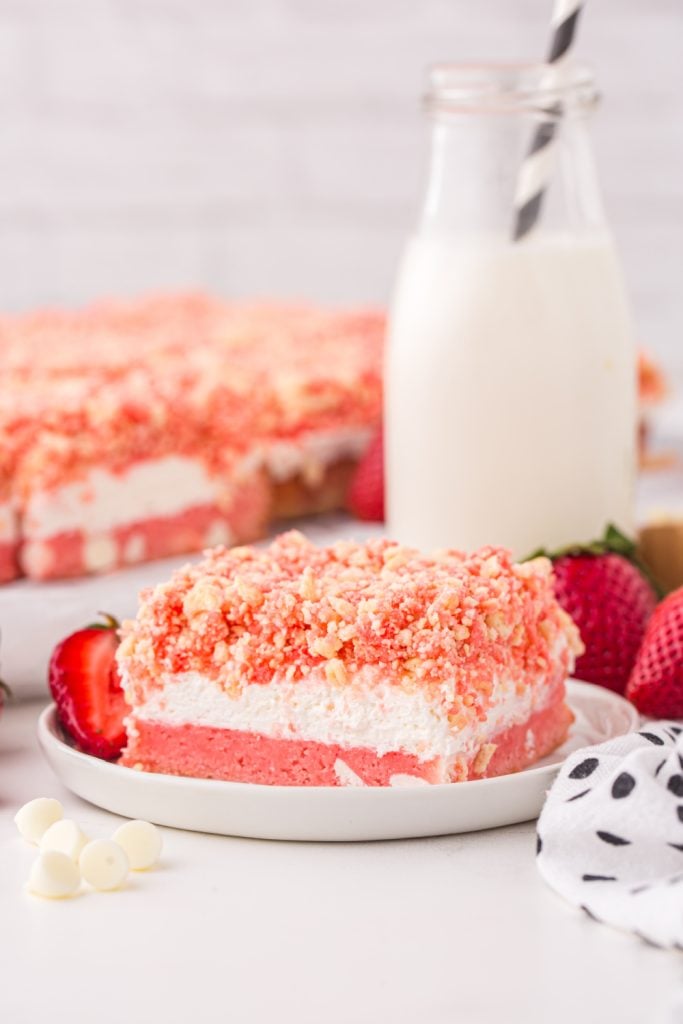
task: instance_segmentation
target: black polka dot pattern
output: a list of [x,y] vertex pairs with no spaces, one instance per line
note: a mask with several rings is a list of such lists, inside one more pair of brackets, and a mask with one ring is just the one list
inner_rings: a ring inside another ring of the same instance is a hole
[[653,744],[658,745],[664,745],[664,740],[659,736],[649,732],[639,732],[638,734]]
[[569,779],[584,779],[591,775],[599,765],[599,759],[592,757],[590,757],[578,763],[569,774]]
[[659,949],[663,948],[660,943],[655,942],[654,940],[640,932],[636,931],[634,934],[645,944],[652,947]]
[[674,774],[669,780],[667,784],[667,789],[676,796],[683,799],[683,775],[679,774]]
[[538,856],[542,851],[542,845],[543,847],[541,836],[537,834],[536,839],[536,855]]
[[683,723],[649,722],[638,731],[577,752],[561,770],[547,798],[538,826],[537,862],[540,873],[551,887],[598,922],[628,930],[653,947],[683,948]]
[[623,846],[630,845],[631,841],[607,831],[598,830],[596,834],[603,842],[616,846]]
[[567,802],[572,802],[580,799],[586,795],[591,792],[590,788],[582,791],[569,798],[568,798]]
[[628,797],[632,792],[636,785],[636,780],[629,772],[622,772],[615,780],[612,786],[611,794],[614,799],[622,799]]

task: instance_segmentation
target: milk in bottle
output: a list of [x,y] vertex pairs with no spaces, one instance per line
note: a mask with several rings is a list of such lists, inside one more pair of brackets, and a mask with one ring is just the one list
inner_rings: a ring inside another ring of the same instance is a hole
[[633,330],[613,243],[603,220],[585,132],[585,116],[595,100],[592,82],[580,71],[562,89],[562,114],[557,114],[555,163],[537,226],[524,238],[514,242],[510,232],[515,177],[533,126],[559,98],[543,95],[541,68],[437,68],[432,77],[433,157],[425,204],[419,228],[407,246],[398,275],[391,314],[386,379],[386,436],[389,533],[398,540],[427,549],[453,547],[470,550],[486,544],[502,544],[521,557],[540,546],[553,548],[598,537],[610,521],[627,531],[633,527],[636,380]]

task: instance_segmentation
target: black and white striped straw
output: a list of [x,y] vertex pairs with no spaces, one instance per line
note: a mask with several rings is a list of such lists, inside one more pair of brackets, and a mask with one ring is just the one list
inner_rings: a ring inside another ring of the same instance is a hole
[[[520,168],[514,200],[515,212],[513,235],[515,241],[521,240],[533,229],[539,218],[546,188],[551,176],[554,159],[554,149],[559,117],[562,112],[561,106],[557,104],[548,110],[549,119],[542,122],[535,129],[528,152]],[[575,38],[584,0],[555,0],[551,24],[551,37],[547,60],[551,67],[557,68],[571,51]]]

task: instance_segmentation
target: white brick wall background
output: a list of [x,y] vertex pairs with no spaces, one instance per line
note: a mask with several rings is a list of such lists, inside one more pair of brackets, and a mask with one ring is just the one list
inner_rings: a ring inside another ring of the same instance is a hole
[[[15,308],[169,287],[205,286],[229,295],[289,295],[341,302],[385,302],[401,243],[412,221],[426,141],[417,104],[424,65],[436,59],[536,57],[544,52],[550,0],[2,0],[0,7],[0,306]],[[643,339],[673,368],[683,371],[683,64],[683,3],[679,0],[589,0],[577,53],[596,67],[606,100],[595,124],[595,138],[608,210],[620,244]]]

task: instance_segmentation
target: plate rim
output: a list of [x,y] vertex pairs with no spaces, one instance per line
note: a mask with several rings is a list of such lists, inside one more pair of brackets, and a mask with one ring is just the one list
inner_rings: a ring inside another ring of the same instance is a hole
[[[509,784],[509,780],[522,777],[531,781],[546,775],[553,776],[562,766],[564,759],[552,764],[532,766],[521,771],[488,778],[446,783],[400,787],[384,786],[294,786],[272,785],[140,771],[102,759],[78,750],[60,737],[55,702],[50,702],[40,713],[37,722],[37,736],[42,752],[50,763],[49,749],[80,764],[87,764],[96,771],[107,773],[112,779],[117,776],[131,781],[134,776],[141,785],[156,785],[210,788],[226,793],[248,792],[258,796],[268,794],[271,798],[286,795],[291,801],[322,793],[334,800],[354,799],[371,800],[381,794],[383,798],[397,801],[414,799],[417,792],[429,792],[434,798],[439,793],[453,792],[454,787],[458,790],[499,786]],[[567,682],[568,697],[574,691],[597,695],[603,700],[627,710],[631,720],[628,730],[617,735],[626,735],[640,725],[640,716],[636,708],[625,697],[604,687],[571,677]]]

